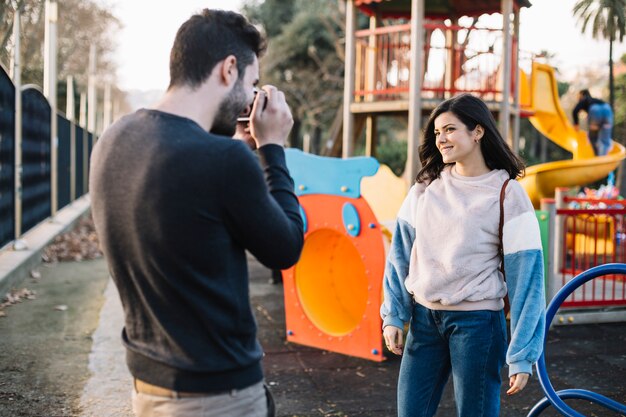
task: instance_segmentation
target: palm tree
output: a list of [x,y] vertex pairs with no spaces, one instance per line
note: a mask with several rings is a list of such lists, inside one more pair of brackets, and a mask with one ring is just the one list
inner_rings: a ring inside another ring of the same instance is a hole
[[609,39],[609,67],[610,71],[609,76],[610,106],[614,109],[614,87],[613,64],[612,53],[613,55],[613,42],[618,39],[621,43],[626,33],[626,0],[578,0],[573,9],[573,15],[577,17],[582,26],[581,31],[584,34],[590,24],[593,38],[600,38]]

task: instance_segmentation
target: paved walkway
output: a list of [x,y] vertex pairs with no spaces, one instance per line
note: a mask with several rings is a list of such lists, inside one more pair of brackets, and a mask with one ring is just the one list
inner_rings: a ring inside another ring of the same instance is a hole
[[125,350],[121,342],[121,331],[123,323],[123,313],[117,290],[112,280],[109,279],[104,294],[105,300],[100,313],[99,324],[92,337],[93,342],[88,364],[91,375],[85,386],[80,399],[81,417],[119,417],[132,416],[130,397],[132,386],[132,380],[125,363]]
[[[122,323],[121,309],[114,287],[108,278],[104,260],[41,266],[41,279],[23,283],[37,293],[36,298],[5,309],[6,317],[0,318],[0,417],[31,416],[130,417],[130,377],[126,369],[120,338]],[[251,258],[250,262],[252,303],[259,325],[259,337],[266,352],[264,363],[267,379],[275,394],[279,417],[346,416],[386,417],[395,415],[395,390],[399,361],[395,356],[381,364],[287,343],[284,339],[284,312],[281,286],[267,283],[271,273]],[[626,404],[626,323],[555,327],[551,332],[547,350],[551,377],[556,388],[584,388],[596,391]],[[503,398],[501,417],[523,417],[542,396],[538,381],[534,377],[529,386],[521,395]],[[437,417],[455,417],[451,387],[447,387]],[[574,400],[573,405],[586,416],[608,417],[614,415],[584,402]],[[557,416],[553,410],[542,415]]]

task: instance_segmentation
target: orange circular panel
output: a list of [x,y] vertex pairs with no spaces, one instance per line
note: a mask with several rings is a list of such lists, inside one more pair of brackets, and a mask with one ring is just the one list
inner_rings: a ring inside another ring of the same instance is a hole
[[[287,340],[292,342],[377,361],[383,360],[382,349],[382,325],[379,312],[385,258],[384,241],[380,226],[367,202],[362,198],[349,198],[341,196],[313,194],[299,197],[307,223],[304,246],[300,260],[295,266],[283,271]],[[343,209],[347,203],[353,205],[358,216],[358,222],[361,226],[357,235],[352,235],[343,218]]]
[[320,229],[311,233],[306,239],[301,258],[295,269],[295,283],[298,295],[306,315],[319,329],[332,336],[343,336],[353,331],[362,320],[368,302],[368,283],[365,267],[360,254],[350,239],[343,234],[331,229]]

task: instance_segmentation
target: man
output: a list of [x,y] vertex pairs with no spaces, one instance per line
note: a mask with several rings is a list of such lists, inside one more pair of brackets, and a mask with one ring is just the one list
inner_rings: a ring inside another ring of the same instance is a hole
[[579,100],[573,111],[574,128],[579,129],[579,119],[578,115],[581,110],[588,114],[588,122],[589,139],[594,147],[598,156],[606,155],[611,147],[611,141],[613,122],[613,112],[609,104],[599,99],[592,97],[590,93],[586,88],[579,92],[578,99]]
[[265,48],[259,32],[240,15],[233,12],[206,9],[185,22],[178,31],[170,56],[170,86],[159,103],[151,109],[142,109],[119,120],[104,133],[95,146],[91,162],[90,192],[96,229],[125,310],[125,326],[121,336],[127,349],[127,364],[134,378],[133,407],[136,416],[247,416],[268,416],[261,364],[262,350],[256,338],[256,324],[250,307],[246,249],[270,269],[285,269],[297,262],[303,245],[303,224],[285,161],[283,144],[294,122],[283,93],[271,86],[264,86],[255,96],[249,127],[259,153],[259,161],[243,141],[232,139],[239,114],[253,101],[258,75],[258,57]]

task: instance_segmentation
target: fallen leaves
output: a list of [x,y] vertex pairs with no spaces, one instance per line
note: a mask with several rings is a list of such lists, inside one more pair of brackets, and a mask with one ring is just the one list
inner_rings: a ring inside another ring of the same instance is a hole
[[27,299],[31,300],[36,298],[35,292],[25,288],[17,290],[12,290],[11,292],[7,293],[5,297],[5,301],[1,304],[0,303],[0,308],[4,307],[21,302],[23,299]]
[[0,317],[6,317],[6,313],[2,311],[5,308],[14,304],[20,303],[24,300],[32,300],[36,299],[36,292],[24,288],[17,290],[13,290],[5,295],[4,299],[2,303],[0,303]]
[[86,216],[79,220],[72,230],[56,237],[52,243],[45,248],[42,257],[43,261],[49,263],[57,262],[76,261],[95,259],[102,257],[102,253],[99,247],[99,242],[91,216]]

